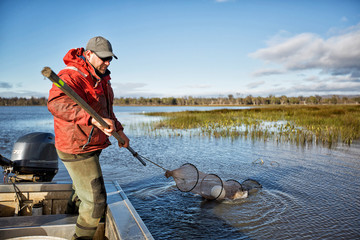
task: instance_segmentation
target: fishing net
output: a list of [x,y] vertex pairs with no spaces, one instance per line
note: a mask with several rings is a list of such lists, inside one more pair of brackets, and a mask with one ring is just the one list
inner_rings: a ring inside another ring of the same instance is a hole
[[201,195],[203,197],[210,200],[220,200],[227,199],[232,200],[249,197],[248,196],[250,190],[261,188],[261,185],[255,180],[249,179],[245,180],[242,184],[237,181],[232,179],[225,181],[215,174],[207,174],[200,171],[191,163],[187,163],[178,168],[171,171],[166,171],[165,175],[167,178],[172,176],[174,180],[178,189],[183,192],[190,192]]

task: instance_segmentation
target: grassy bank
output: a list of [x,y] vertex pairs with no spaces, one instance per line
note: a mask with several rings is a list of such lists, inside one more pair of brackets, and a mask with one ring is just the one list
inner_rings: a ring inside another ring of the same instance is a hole
[[208,111],[163,112],[159,113],[147,113],[147,115],[154,116],[161,116],[166,117],[162,120],[151,124],[151,128],[154,132],[158,129],[187,130],[192,130],[196,129],[197,133],[205,136],[220,137],[229,137],[233,138],[242,137],[248,137],[254,139],[262,139],[266,140],[271,138],[277,141],[289,141],[299,144],[321,143],[330,146],[339,142],[350,145],[353,140],[360,139],[360,105],[339,105],[295,106],[291,106],[281,106],[245,109],[234,110],[227,109]]

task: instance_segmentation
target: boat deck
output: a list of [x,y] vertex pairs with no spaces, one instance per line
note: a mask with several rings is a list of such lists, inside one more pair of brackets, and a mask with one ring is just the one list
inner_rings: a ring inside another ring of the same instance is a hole
[[[44,206],[43,213],[50,213],[49,215],[31,216],[9,216],[0,218],[0,238],[4,239],[28,236],[48,236],[59,237],[65,239],[70,239],[74,232],[77,215],[59,214],[55,214],[63,211],[64,207],[71,192],[71,184],[53,183],[18,183],[16,185],[22,194],[26,195],[30,199],[36,199],[43,196],[43,201],[47,201],[47,205]],[[127,197],[119,185],[116,181],[105,183],[106,187],[108,204],[105,219],[100,224],[94,239],[107,239],[111,240],[124,239],[154,239]],[[0,184],[0,216],[9,215],[9,212],[20,212],[16,207],[16,196],[13,184]]]

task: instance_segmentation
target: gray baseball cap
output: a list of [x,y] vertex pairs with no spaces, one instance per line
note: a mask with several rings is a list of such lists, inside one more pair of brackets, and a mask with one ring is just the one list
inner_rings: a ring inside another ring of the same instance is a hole
[[86,46],[86,50],[89,50],[95,52],[97,56],[101,58],[105,58],[113,56],[115,59],[119,59],[113,54],[112,49],[112,47],[109,41],[103,37],[99,36],[95,37],[94,37],[89,40]]

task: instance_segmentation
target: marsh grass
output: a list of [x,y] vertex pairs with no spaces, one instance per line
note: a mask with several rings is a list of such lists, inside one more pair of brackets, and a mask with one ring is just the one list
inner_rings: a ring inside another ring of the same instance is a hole
[[243,109],[226,109],[207,111],[162,112],[152,113],[146,113],[146,115],[164,117],[162,120],[146,124],[147,131],[152,132],[157,132],[158,135],[167,134],[173,136],[181,136],[185,134],[214,137],[224,137],[235,138],[242,137],[261,140],[273,139],[279,142],[287,141],[301,145],[312,144],[323,144],[329,147],[340,142],[349,145],[355,140],[360,138],[360,106],[356,105],[319,105],[315,106],[283,106]]

